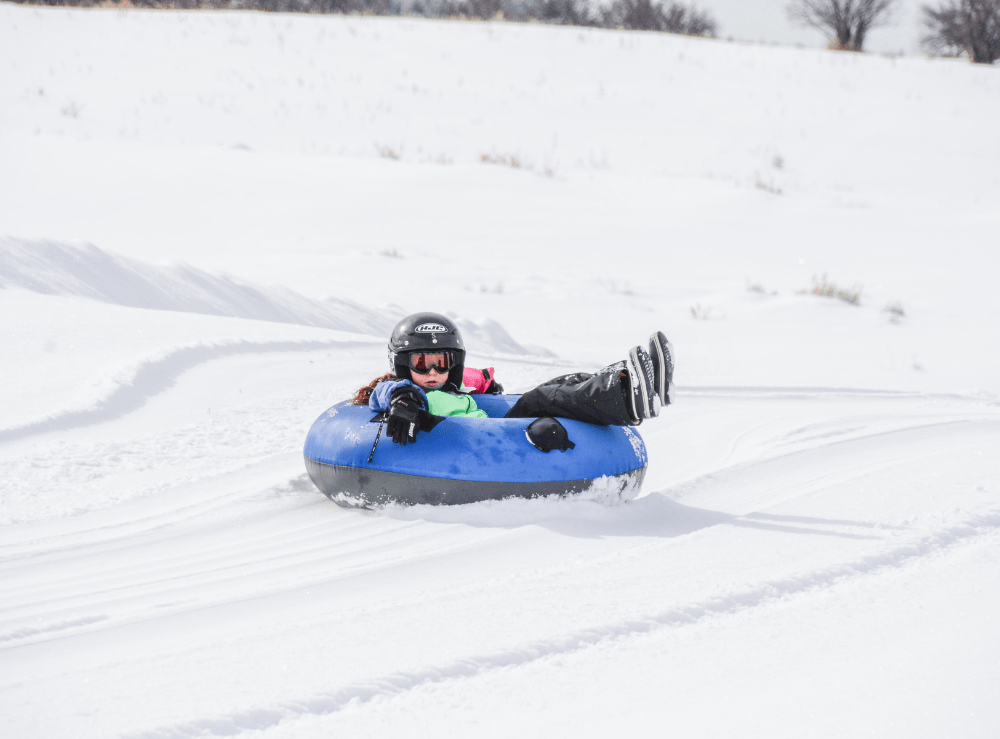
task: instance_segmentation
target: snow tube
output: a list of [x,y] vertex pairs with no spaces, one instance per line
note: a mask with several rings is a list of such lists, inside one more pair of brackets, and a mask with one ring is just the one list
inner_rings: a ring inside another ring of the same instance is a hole
[[368,507],[392,502],[406,504],[460,504],[513,497],[532,498],[542,496],[581,493],[589,490],[626,497],[637,495],[646,470],[647,454],[643,441],[635,429],[627,427],[604,427],[559,418],[576,448],[545,453],[531,445],[525,431],[534,418],[503,418],[520,395],[475,395],[475,401],[490,418],[445,417],[430,432],[419,432],[416,443],[397,445],[382,432],[370,464],[368,460],[379,429],[378,416],[367,406],[342,402],[325,411],[310,428],[304,447],[305,466],[314,484],[333,501],[348,507]]

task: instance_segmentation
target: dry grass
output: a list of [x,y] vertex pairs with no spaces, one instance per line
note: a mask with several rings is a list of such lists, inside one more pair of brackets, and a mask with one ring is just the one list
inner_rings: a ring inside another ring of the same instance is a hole
[[635,291],[633,290],[628,282],[623,283],[619,283],[614,280],[610,280],[604,283],[610,293],[630,297],[635,295]]
[[754,283],[748,283],[747,288],[748,292],[757,294],[774,296],[778,295],[778,291],[769,291],[759,282]]
[[883,312],[891,314],[901,318],[906,316],[905,311],[902,305],[899,301],[887,304],[883,309]]
[[703,306],[700,304],[696,304],[690,307],[690,312],[693,318],[697,320],[706,320],[710,319],[712,315],[712,311],[711,307]]
[[401,154],[395,149],[389,146],[379,145],[377,148],[380,157],[392,160],[401,160]]
[[823,297],[834,298],[853,305],[859,305],[862,293],[862,285],[855,285],[849,288],[843,288],[828,280],[827,274],[824,274],[821,279],[814,276],[812,279],[813,283],[813,287],[807,293]]
[[485,153],[481,155],[480,160],[482,163],[502,165],[518,169],[522,168],[522,163],[518,156],[509,154]]
[[70,118],[78,118],[82,110],[82,106],[78,105],[74,100],[61,108],[61,114]]
[[881,312],[888,314],[890,322],[898,324],[907,316],[902,305],[899,301],[886,304],[883,308]]
[[782,189],[775,184],[773,180],[769,180],[765,181],[761,176],[759,172],[755,172],[755,181],[754,186],[755,188],[774,195],[782,195]]

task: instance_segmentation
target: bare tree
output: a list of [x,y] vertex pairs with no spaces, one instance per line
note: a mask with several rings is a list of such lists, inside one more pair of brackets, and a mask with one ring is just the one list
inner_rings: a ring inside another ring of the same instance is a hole
[[524,14],[527,19],[553,24],[579,26],[593,26],[598,24],[598,16],[594,13],[588,0],[525,0],[524,7]]
[[966,54],[974,63],[991,64],[1000,58],[1000,0],[948,0],[936,8],[923,5],[924,25],[929,32],[922,40],[923,46],[931,52],[952,55]]
[[717,29],[716,22],[709,14],[676,2],[656,2],[652,0],[615,0],[603,11],[603,26],[628,30],[647,30],[690,35],[715,37]]
[[793,0],[787,7],[789,18],[795,23],[816,28],[821,31],[832,34],[838,49],[861,52],[869,29],[885,24],[890,19],[891,11],[898,0]]
[[462,17],[485,20],[490,20],[502,13],[506,16],[511,16],[512,3],[505,0],[445,0],[437,7],[437,14],[441,17]]

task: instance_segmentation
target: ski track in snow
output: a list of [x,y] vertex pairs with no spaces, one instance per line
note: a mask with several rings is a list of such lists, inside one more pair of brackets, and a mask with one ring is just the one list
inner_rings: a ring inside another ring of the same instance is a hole
[[198,365],[218,358],[243,354],[255,354],[277,352],[301,352],[338,347],[363,346],[364,342],[329,341],[269,342],[233,341],[235,342],[184,347],[176,350],[163,357],[146,361],[139,365],[131,380],[122,384],[108,396],[86,409],[66,410],[39,421],[12,428],[0,430],[0,444],[54,431],[62,431],[89,426],[119,418],[139,408],[150,398],[170,388],[180,375]]
[[131,739],[171,739],[196,736],[232,736],[248,730],[265,730],[285,720],[307,715],[325,715],[338,712],[349,705],[393,697],[419,687],[476,677],[489,671],[519,667],[541,660],[587,649],[606,641],[645,635],[657,630],[692,625],[704,619],[727,616],[789,598],[835,587],[849,579],[881,574],[890,569],[911,565],[923,558],[937,555],[970,539],[994,534],[1000,526],[1000,508],[973,516],[901,546],[851,562],[780,580],[761,583],[755,588],[719,596],[703,602],[682,604],[644,618],[571,633],[550,642],[532,642],[504,652],[478,656],[413,672],[399,672],[295,701],[234,714],[200,719],[175,725],[128,735]]

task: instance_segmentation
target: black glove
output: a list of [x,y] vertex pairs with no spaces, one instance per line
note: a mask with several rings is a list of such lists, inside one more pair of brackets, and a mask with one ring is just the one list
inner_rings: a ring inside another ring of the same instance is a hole
[[546,453],[558,448],[562,452],[575,448],[575,444],[569,439],[566,429],[557,419],[549,417],[540,417],[533,422],[526,428],[526,436],[533,446]]
[[415,387],[408,385],[402,385],[393,391],[389,398],[390,406],[401,400],[406,400],[418,408],[424,404],[423,398],[419,392]]
[[390,409],[386,418],[386,427],[387,435],[391,436],[394,443],[406,445],[408,441],[415,443],[417,430],[423,425],[421,417],[427,415],[426,411],[421,409],[422,399],[418,392],[413,387],[405,386],[394,391],[390,397]]

